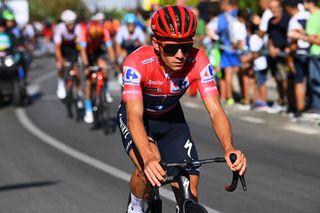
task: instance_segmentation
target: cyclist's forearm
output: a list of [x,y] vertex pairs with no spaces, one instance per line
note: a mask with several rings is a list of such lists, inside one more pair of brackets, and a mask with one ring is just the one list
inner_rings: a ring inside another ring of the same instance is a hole
[[111,47],[108,47],[108,53],[110,57],[110,61],[113,63],[114,63],[116,59],[115,52],[113,46],[109,46]]
[[81,48],[80,51],[81,58],[83,62],[84,65],[88,65],[89,64],[87,55],[86,50],[85,48]]
[[217,136],[225,152],[230,149],[233,149],[233,143],[231,127],[230,123],[223,110],[221,109],[220,109],[213,114],[214,115],[210,115],[211,117],[211,122]]
[[233,144],[231,126],[229,121],[220,103],[219,98],[218,96],[214,96],[212,97],[208,97],[204,99],[204,103],[206,107],[209,114],[212,126],[212,127],[220,142],[225,152],[230,149],[233,149]]
[[146,131],[145,130],[143,120],[143,114],[144,112],[143,105],[142,101],[136,100],[128,100],[126,103],[127,120],[127,124],[134,143],[138,149],[139,152],[141,156],[144,161],[146,160],[152,151],[151,147],[150,147]]
[[139,152],[143,160],[147,159],[148,157],[152,152],[152,150],[149,144],[148,138],[144,127],[142,117],[138,116],[138,115],[129,114],[127,115],[128,119],[128,127],[132,137],[134,143],[138,149]]
[[60,44],[56,44],[55,48],[55,52],[56,58],[59,63],[62,63],[63,61],[63,59],[61,49],[61,45]]

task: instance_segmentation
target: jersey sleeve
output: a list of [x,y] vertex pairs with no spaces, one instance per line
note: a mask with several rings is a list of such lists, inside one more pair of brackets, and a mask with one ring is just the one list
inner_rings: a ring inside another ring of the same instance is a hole
[[106,47],[108,47],[112,46],[112,42],[108,29],[105,27],[103,27],[104,42]]
[[205,51],[199,51],[199,53],[197,57],[197,61],[198,65],[196,67],[196,77],[195,75],[196,80],[202,99],[204,99],[207,97],[214,96],[219,94],[218,89],[216,85],[215,78],[215,72],[208,59],[204,52]]
[[55,44],[60,44],[62,41],[62,33],[61,26],[60,24],[56,26],[54,31],[54,35],[53,39]]
[[123,64],[123,69],[122,73],[123,79],[123,90],[122,97],[123,101],[132,100],[142,100],[142,74],[140,69],[140,72],[136,62],[137,58],[132,55],[129,55]]
[[115,39],[115,41],[119,44],[121,44],[123,40],[123,36],[124,38],[123,33],[124,31],[122,27],[120,27],[116,34]]
[[85,48],[87,47],[87,25],[83,23],[83,24],[80,25],[79,34],[78,32],[77,40],[80,46],[80,47]]

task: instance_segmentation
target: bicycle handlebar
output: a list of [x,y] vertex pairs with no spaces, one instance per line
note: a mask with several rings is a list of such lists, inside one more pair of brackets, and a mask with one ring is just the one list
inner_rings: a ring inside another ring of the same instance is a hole
[[[239,178],[242,185],[243,190],[246,191],[247,191],[247,188],[245,179],[243,175],[241,176],[240,177],[239,172],[233,172],[233,176],[232,181],[230,185],[226,185],[225,188],[226,191],[231,192],[235,191],[235,188],[236,190],[238,183]],[[236,154],[232,153],[231,153],[229,157],[231,162],[233,163],[235,162],[237,158]]]
[[[172,163],[160,162],[160,164],[163,168],[172,167],[177,167],[181,169],[188,169],[202,166],[203,164],[214,163],[219,163],[226,162],[225,158],[221,157],[215,157],[217,158],[206,159],[193,161],[187,160],[181,163]],[[247,192],[247,188],[245,179],[243,175],[241,176],[240,177],[239,172],[233,172],[233,175],[231,184],[225,186],[225,190],[229,192],[234,192],[237,187],[239,178],[242,185],[243,190]],[[232,163],[234,163],[235,162],[237,158],[236,154],[232,153],[231,153],[229,157]]]

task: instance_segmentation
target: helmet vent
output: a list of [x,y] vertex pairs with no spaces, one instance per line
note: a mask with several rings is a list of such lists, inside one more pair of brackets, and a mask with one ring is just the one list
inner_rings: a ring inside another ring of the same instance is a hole
[[164,8],[165,14],[165,18],[171,33],[174,34],[176,33],[174,29],[174,26],[173,21],[170,16],[169,13],[168,8],[166,7]]

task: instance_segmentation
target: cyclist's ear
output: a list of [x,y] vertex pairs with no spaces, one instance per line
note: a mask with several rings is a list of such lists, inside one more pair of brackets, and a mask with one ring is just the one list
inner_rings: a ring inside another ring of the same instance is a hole
[[152,39],[152,43],[154,48],[156,52],[159,52],[159,44],[156,38],[154,36]]

